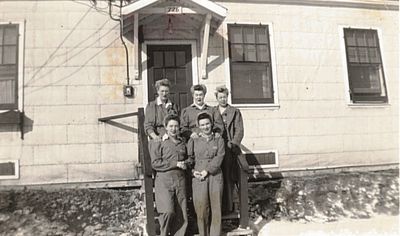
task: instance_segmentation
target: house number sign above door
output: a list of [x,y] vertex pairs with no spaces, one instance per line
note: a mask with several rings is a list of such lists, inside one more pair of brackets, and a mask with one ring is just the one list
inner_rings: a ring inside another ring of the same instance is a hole
[[166,6],[165,9],[165,13],[168,14],[181,14],[182,12],[182,7],[180,6]]

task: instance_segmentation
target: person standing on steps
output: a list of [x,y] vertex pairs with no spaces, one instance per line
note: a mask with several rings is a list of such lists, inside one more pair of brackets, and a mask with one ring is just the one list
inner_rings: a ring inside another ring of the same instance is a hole
[[168,79],[163,79],[156,81],[155,86],[158,95],[155,100],[150,102],[146,107],[145,112],[144,130],[151,140],[161,140],[162,136],[166,133],[164,125],[164,118],[169,114],[179,115],[179,110],[178,106],[171,101],[169,97],[170,83]]
[[221,235],[221,224],[222,218],[221,209],[223,186],[223,176],[221,166],[225,152],[224,141],[221,135],[213,132],[213,123],[212,116],[206,112],[198,113],[197,121],[198,127],[200,130],[198,137],[191,138],[188,143],[188,156],[192,163],[194,163],[192,185],[194,207],[197,217],[197,224],[200,236],[217,236]]
[[221,117],[217,117],[213,108],[205,103],[204,99],[207,92],[206,86],[202,84],[198,84],[191,87],[191,91],[193,98],[193,104],[183,109],[181,115],[181,130],[182,136],[189,140],[190,137],[196,137],[200,133],[200,129],[197,126],[197,115],[201,112],[206,112],[210,114],[212,118],[216,123],[213,131],[221,133],[223,129]]
[[152,168],[156,171],[155,184],[155,198],[157,210],[159,214],[160,232],[161,236],[173,235],[178,236],[184,236],[188,225],[185,170],[187,169],[187,152],[186,143],[179,135],[180,120],[178,115],[170,114],[165,117],[165,126],[166,134],[160,139],[154,139],[149,141],[149,149]]
[[224,179],[223,204],[222,208],[223,214],[229,214],[234,210],[233,201],[233,195],[235,184],[238,180],[239,171],[237,162],[237,158],[241,151],[240,147],[244,134],[244,129],[242,116],[240,110],[228,104],[228,100],[229,90],[224,86],[220,86],[216,88],[215,94],[218,104],[215,108],[223,123],[224,128],[222,133],[225,143],[225,155],[222,168]]

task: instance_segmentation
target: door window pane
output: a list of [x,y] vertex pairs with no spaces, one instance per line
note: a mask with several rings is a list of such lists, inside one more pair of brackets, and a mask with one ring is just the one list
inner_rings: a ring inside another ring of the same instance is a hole
[[175,69],[165,69],[165,77],[170,80],[170,81],[172,84],[176,84],[176,82]]
[[160,67],[164,66],[163,65],[163,52],[159,52],[159,51],[157,52],[153,52],[154,58],[154,66],[159,68]]
[[175,52],[173,51],[166,51],[164,55],[165,55],[165,66],[167,67],[171,67],[175,66]]
[[176,72],[176,83],[179,84],[185,85],[186,83],[186,69],[182,68],[184,69],[177,69]]
[[176,65],[177,67],[184,66],[186,64],[186,60],[185,53],[184,51],[177,51],[176,54]]

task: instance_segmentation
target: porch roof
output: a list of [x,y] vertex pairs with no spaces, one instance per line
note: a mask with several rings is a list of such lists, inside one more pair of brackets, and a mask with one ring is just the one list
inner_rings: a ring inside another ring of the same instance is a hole
[[[195,8],[199,8],[208,12],[206,13],[210,13],[215,17],[222,19],[226,17],[227,13],[227,9],[209,0],[185,0],[185,6],[187,4]],[[138,0],[136,1],[123,7],[122,10],[122,14],[125,15],[129,15],[133,13],[136,13],[150,6],[151,6],[165,2],[167,1],[163,0]],[[176,1],[168,3],[171,5],[184,5],[184,4],[179,1]],[[195,11],[192,13],[197,13],[195,9],[189,9],[189,11]]]

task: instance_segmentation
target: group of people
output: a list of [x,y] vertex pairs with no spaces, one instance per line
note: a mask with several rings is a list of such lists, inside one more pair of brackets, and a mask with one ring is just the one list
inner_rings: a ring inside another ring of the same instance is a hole
[[[218,105],[214,107],[207,105],[204,100],[207,92],[206,86],[200,84],[190,87],[194,103],[180,111],[177,105],[169,99],[170,83],[167,78],[155,82],[155,87],[158,95],[156,99],[148,104],[145,111],[145,130],[150,139],[149,146],[152,168],[156,171],[155,182],[155,197],[157,210],[160,214],[159,219],[161,236],[172,235],[185,235],[188,224],[188,193],[192,193],[193,204],[197,218],[198,231],[200,236],[216,236],[221,235],[221,224],[222,212],[228,213],[233,211],[233,192],[238,173],[236,161],[236,157],[240,154],[240,144],[244,134],[242,117],[240,111],[227,103],[229,92],[225,87],[217,87],[215,93]],[[191,187],[192,192],[187,186]]]

